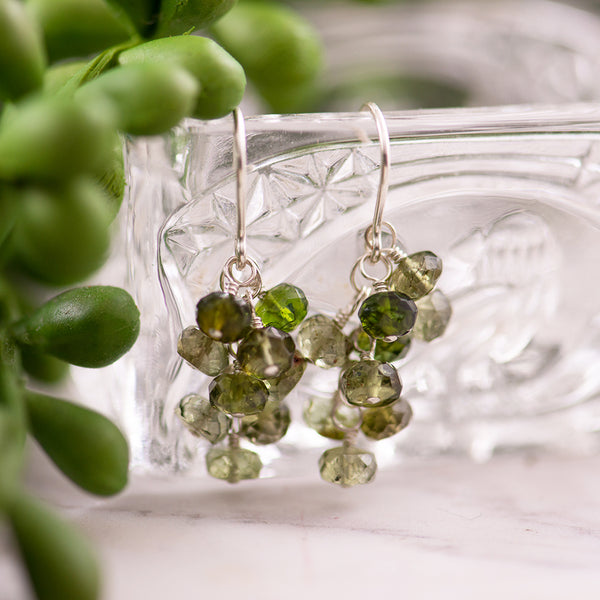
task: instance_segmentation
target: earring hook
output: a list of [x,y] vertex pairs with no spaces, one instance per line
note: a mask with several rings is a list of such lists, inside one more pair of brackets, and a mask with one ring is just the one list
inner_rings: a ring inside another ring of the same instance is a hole
[[368,110],[372,115],[375,121],[380,145],[381,155],[381,163],[379,184],[371,232],[372,239],[371,252],[371,262],[376,262],[380,260],[382,245],[382,236],[383,216],[389,183],[390,155],[390,142],[389,131],[385,119],[381,110],[378,105],[373,102],[367,102],[361,107],[361,111]]
[[248,263],[246,248],[246,207],[247,185],[247,155],[245,121],[241,109],[237,108],[233,111],[234,136],[233,137],[233,158],[236,175],[237,230],[236,234],[235,245],[236,266],[240,271],[244,269]]

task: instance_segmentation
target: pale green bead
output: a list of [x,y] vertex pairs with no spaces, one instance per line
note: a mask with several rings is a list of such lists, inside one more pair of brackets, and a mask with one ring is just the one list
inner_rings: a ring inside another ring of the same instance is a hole
[[307,424],[318,433],[324,437],[331,439],[340,440],[345,437],[345,432],[336,425],[336,422],[345,429],[356,429],[360,424],[361,417],[360,413],[356,408],[348,406],[342,402],[336,402],[336,396],[328,398],[322,398],[312,397],[306,402],[303,413],[304,419]]
[[321,368],[329,368],[343,366],[346,360],[347,352],[347,340],[340,328],[330,317],[319,315],[314,315],[303,321],[298,330],[297,339],[297,348],[305,358]]
[[183,330],[178,340],[177,350],[178,354],[192,366],[204,373],[211,376],[217,375],[225,369],[229,363],[229,354],[227,348],[222,344],[209,337],[196,327],[190,326]]
[[368,437],[375,440],[385,439],[394,435],[408,426],[412,418],[413,413],[410,404],[402,398],[392,404],[384,407],[366,409],[363,413],[363,420],[361,426],[361,431]]
[[421,298],[433,290],[442,272],[442,260],[436,255],[429,251],[421,251],[404,257],[398,261],[397,266],[391,275],[389,281],[390,289],[403,294],[414,300]]
[[258,445],[265,445],[275,443],[284,437],[287,431],[291,421],[290,412],[289,408],[283,403],[273,401],[269,401],[262,412],[258,414],[244,417],[241,422],[241,433],[251,442]]
[[225,438],[228,433],[232,420],[229,416],[216,408],[206,399],[194,394],[192,394],[183,398],[178,405],[177,414],[192,434],[206,439],[213,444]]
[[370,452],[353,447],[344,445],[340,447],[330,449],[325,451],[319,459],[319,467],[321,476],[325,481],[345,487],[351,487],[357,485],[368,483],[373,480],[376,472],[377,466],[374,454]]
[[372,360],[362,360],[355,363],[344,371],[340,379],[340,391],[350,405],[364,407],[371,407],[384,406],[395,402],[400,396],[402,385],[396,369],[390,364]]
[[210,401],[215,407],[228,414],[241,416],[259,413],[264,407],[268,398],[268,390],[263,382],[252,376],[242,372],[226,372],[217,376],[209,385],[209,393]]
[[413,331],[414,336],[427,342],[429,342],[441,336],[445,331],[452,315],[452,308],[449,299],[439,290],[435,290],[433,293],[417,301],[418,314]]
[[244,480],[258,478],[262,467],[262,463],[258,454],[249,450],[241,448],[212,448],[206,455],[206,464],[208,472],[212,477],[234,483]]
[[261,379],[276,378],[291,367],[295,349],[295,345],[290,335],[273,327],[254,329],[240,342],[237,353],[238,360],[242,368],[247,372]]

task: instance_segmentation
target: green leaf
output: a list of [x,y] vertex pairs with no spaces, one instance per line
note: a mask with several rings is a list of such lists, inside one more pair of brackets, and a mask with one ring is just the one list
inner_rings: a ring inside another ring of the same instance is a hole
[[15,324],[11,331],[19,344],[36,347],[40,350],[75,365],[94,368],[105,366],[112,363],[129,350],[137,338],[139,331],[139,312],[131,296],[125,291],[119,288],[108,286],[91,286],[72,289],[57,296],[40,307],[33,313]]
[[100,584],[99,574],[95,555],[87,540],[69,524],[61,519],[52,511],[28,495],[21,493],[11,504],[8,513],[10,523],[22,557],[38,600],[98,600]]
[[69,371],[69,364],[50,355],[41,352],[35,347],[28,346],[21,349],[21,360],[23,368],[27,374],[37,381],[50,384],[56,384],[63,380],[67,375]]
[[158,20],[160,9],[161,0],[106,0],[121,18],[125,17],[142,37],[150,37],[154,31]]
[[235,5],[237,0],[162,0],[158,25],[154,35],[158,37],[163,37],[183,34],[190,31],[203,29],[224,15]]
[[127,443],[121,432],[110,420],[98,413],[73,403],[44,395],[27,392],[25,396],[29,422],[29,430],[45,451],[61,471],[80,487],[91,493],[99,495],[111,495],[120,492],[127,483],[129,453]]

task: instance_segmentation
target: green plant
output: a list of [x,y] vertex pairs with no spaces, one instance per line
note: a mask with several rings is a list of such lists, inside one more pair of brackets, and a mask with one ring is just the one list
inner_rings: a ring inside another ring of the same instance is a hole
[[[8,521],[39,599],[93,600],[98,594],[100,580],[93,551],[79,533],[23,490],[21,479],[26,433],[31,434],[63,473],[88,492],[105,496],[119,492],[127,482],[128,450],[122,434],[109,420],[95,412],[59,398],[30,391],[29,380],[37,380],[49,385],[62,379],[71,364],[94,368],[110,364],[133,346],[139,330],[139,314],[129,294],[117,288],[103,286],[79,287],[62,293],[34,309],[38,297],[47,295],[47,286],[70,286],[90,276],[104,261],[110,241],[110,227],[121,203],[124,187],[121,134],[152,135],[166,131],[184,117],[213,118],[225,116],[240,102],[246,85],[246,73],[274,110],[285,110],[310,89],[320,64],[320,45],[309,27],[288,8],[270,2],[223,0],[0,0],[0,517]],[[188,34],[209,27],[231,10],[231,18],[212,29],[209,37]]]

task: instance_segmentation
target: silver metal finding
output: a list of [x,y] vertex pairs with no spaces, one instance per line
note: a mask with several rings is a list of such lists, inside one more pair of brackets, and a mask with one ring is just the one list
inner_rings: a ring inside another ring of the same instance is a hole
[[385,205],[389,183],[390,155],[390,142],[389,133],[385,119],[381,110],[374,102],[367,102],[360,110],[368,110],[374,118],[376,124],[379,140],[381,152],[381,158],[380,177],[375,210],[372,227],[372,237],[371,262],[377,262],[381,254],[381,238],[383,218],[383,213]]
[[245,123],[242,111],[237,107],[233,112],[234,133],[233,138],[233,159],[236,176],[237,231],[236,236],[235,245],[236,267],[241,271],[246,267],[248,260],[246,252],[246,218],[247,174],[247,153]]

